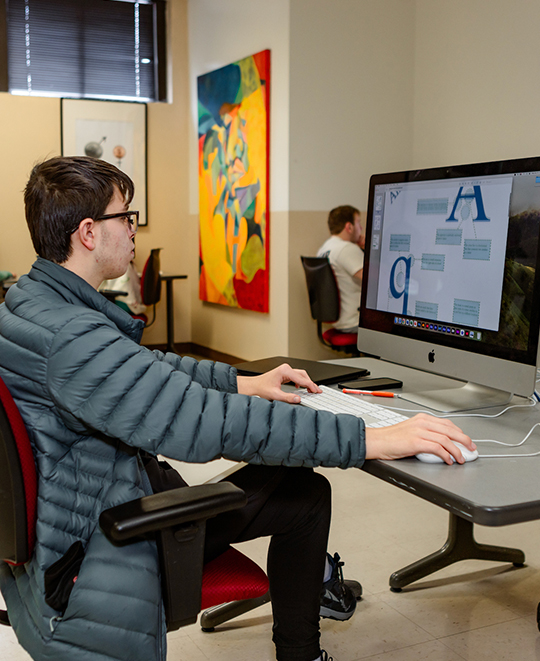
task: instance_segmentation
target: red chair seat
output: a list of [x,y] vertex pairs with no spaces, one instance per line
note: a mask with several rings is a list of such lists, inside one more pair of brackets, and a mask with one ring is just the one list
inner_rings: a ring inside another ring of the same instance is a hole
[[269,586],[269,581],[264,571],[253,561],[234,548],[231,548],[224,553],[205,565],[203,574],[202,589],[202,603],[201,607],[203,610],[212,606],[239,600],[255,598],[267,593]]
[[357,333],[343,333],[336,330],[332,328],[328,330],[323,333],[323,339],[330,344],[334,346],[346,346],[357,345]]

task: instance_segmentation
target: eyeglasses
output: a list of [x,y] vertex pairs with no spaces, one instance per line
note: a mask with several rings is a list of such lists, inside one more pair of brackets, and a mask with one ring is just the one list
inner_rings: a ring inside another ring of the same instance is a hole
[[[137,232],[139,224],[139,211],[125,211],[112,214],[107,214],[95,219],[95,221],[99,221],[118,218],[127,223],[133,233]],[[79,229],[79,224],[73,229],[65,233],[70,234],[74,233]]]
[[100,221],[105,220],[118,218],[128,223],[132,232],[136,233],[138,229],[139,223],[139,211],[126,211],[117,213],[104,215],[96,219],[96,221]]

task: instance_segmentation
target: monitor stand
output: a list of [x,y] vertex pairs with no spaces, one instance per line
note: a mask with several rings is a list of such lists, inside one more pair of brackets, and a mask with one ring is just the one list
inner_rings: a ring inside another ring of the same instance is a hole
[[513,393],[483,386],[468,381],[461,387],[414,393],[400,393],[400,398],[439,412],[447,413],[502,406],[508,404],[513,397]]

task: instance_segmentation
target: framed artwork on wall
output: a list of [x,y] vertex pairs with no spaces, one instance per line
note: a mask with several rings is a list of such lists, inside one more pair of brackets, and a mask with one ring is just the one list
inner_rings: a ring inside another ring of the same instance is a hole
[[269,307],[269,129],[270,52],[266,50],[198,77],[198,129],[200,244],[199,298],[204,301],[267,313]]
[[148,225],[147,208],[147,105],[142,103],[115,102],[95,100],[61,99],[61,150],[63,156],[89,156],[102,159],[116,166],[131,177],[135,185],[135,195],[130,207],[139,210],[139,225]]

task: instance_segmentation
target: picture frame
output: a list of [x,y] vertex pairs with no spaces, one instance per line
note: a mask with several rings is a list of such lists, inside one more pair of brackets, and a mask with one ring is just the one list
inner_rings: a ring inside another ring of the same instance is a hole
[[139,226],[148,226],[147,201],[147,105],[142,103],[62,98],[61,103],[61,152],[63,156],[91,156],[100,158],[116,166],[131,177],[135,185],[135,195],[130,207],[139,210]]

